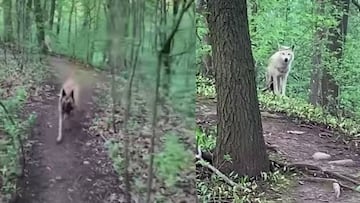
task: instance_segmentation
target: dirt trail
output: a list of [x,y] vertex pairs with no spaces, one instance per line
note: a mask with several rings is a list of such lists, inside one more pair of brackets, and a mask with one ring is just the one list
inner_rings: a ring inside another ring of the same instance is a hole
[[32,134],[28,143],[31,144],[28,154],[25,176],[19,184],[22,189],[16,201],[18,203],[89,203],[118,202],[114,199],[120,199],[119,194],[122,194],[118,177],[113,170],[104,148],[103,142],[100,138],[88,136],[82,129],[87,128],[96,108],[91,101],[94,92],[90,85],[96,82],[87,77],[93,73],[85,71],[81,71],[89,83],[87,84],[83,83],[81,94],[83,101],[81,105],[82,109],[78,115],[73,117],[70,122],[64,124],[72,127],[65,130],[63,140],[60,144],[56,144],[56,140],[58,124],[58,114],[57,110],[58,94],[61,82],[67,70],[74,69],[80,70],[81,66],[72,63],[64,59],[53,57],[49,57],[49,65],[54,69],[54,80],[45,86],[41,101],[31,101],[28,106],[28,110],[36,112],[37,116],[37,120],[36,125],[33,129]]
[[[325,133],[329,136],[321,136],[325,130],[320,127],[314,126],[308,127],[299,125],[285,117],[279,117],[275,118],[262,112],[262,120],[264,135],[266,142],[276,147],[277,154],[291,163],[303,163],[310,164],[321,167],[323,169],[330,171],[348,175],[355,177],[360,181],[360,162],[359,151],[350,150],[348,146],[340,142],[336,141],[331,137],[331,133]],[[333,203],[337,202],[346,203],[356,203],[360,202],[360,193],[347,190],[343,190],[339,199],[335,198],[331,183],[303,182],[299,181],[290,193],[283,194],[280,201],[275,201],[290,203],[296,202],[303,203],[311,203],[326,202]],[[206,128],[215,125],[217,121],[216,114],[216,104],[212,102],[199,102],[197,105],[197,124]],[[350,166],[329,164],[328,160],[352,159],[355,163]],[[323,152],[331,155],[331,159],[316,161],[311,156],[316,152]],[[303,133],[293,134],[288,131],[298,131]]]

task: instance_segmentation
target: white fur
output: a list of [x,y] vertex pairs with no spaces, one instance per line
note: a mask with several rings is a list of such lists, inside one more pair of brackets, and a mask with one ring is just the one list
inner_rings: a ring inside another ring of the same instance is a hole
[[45,35],[45,37],[44,41],[45,45],[49,52],[52,52],[51,45],[51,40],[49,36],[47,35]]
[[291,69],[291,66],[294,59],[294,51],[293,53],[294,46],[290,47],[282,46],[279,45],[278,51],[276,52],[270,57],[267,69],[266,76],[266,83],[268,88],[273,82],[273,89],[275,94],[277,95],[281,95],[285,96],[287,81],[288,76]]

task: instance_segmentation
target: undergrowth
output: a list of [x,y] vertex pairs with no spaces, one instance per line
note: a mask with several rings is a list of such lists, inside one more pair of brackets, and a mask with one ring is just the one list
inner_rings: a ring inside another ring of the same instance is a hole
[[[197,168],[198,172],[201,174],[197,179],[197,187],[198,197],[201,202],[226,202],[245,203],[266,202],[282,195],[292,182],[292,179],[295,174],[285,173],[279,169],[272,172],[262,173],[261,176],[256,179],[251,179],[248,177],[239,177],[235,174],[230,174],[228,177],[238,184],[239,186],[233,187],[226,183],[213,173],[208,174],[204,176],[207,173],[201,168]],[[212,127],[206,131],[197,127],[196,133],[196,137],[198,144],[202,150],[208,150],[212,151],[215,147],[216,141],[216,131],[214,127]]]
[[[132,98],[131,116],[128,123],[126,132],[124,126],[120,124],[123,121],[124,113],[123,105],[126,98],[121,98],[122,102],[117,107],[115,111],[115,122],[119,128],[117,133],[114,133],[112,126],[112,100],[110,96],[110,84],[98,86],[98,93],[95,98],[99,108],[99,112],[94,118],[88,133],[95,135],[101,135],[107,140],[105,144],[113,167],[120,177],[124,174],[124,137],[127,132],[131,140],[130,150],[131,158],[131,165],[129,171],[131,171],[133,183],[132,189],[141,197],[145,196],[147,189],[147,178],[149,159],[149,148],[151,132],[151,112],[150,107],[146,100],[147,95],[139,86],[139,89],[134,86]],[[184,131],[183,126],[178,126],[177,122],[183,121],[173,121],[171,119],[169,124],[164,125],[163,114],[160,110],[155,144],[154,171],[155,174],[153,187],[154,195],[153,193],[154,201],[159,202],[167,202],[169,194],[173,199],[180,198],[184,193],[179,185],[187,184],[196,178],[191,175],[196,173],[193,162],[194,155],[189,149],[188,143],[183,142]],[[119,79],[117,85],[125,87],[127,85],[119,85],[127,82]],[[173,117],[172,110],[169,117]]]
[[33,112],[28,115],[24,115],[24,109],[26,102],[30,96],[37,95],[41,86],[38,85],[46,78],[46,68],[40,63],[27,63],[21,71],[21,69],[18,62],[10,58],[2,58],[0,66],[0,92],[1,98],[0,102],[4,105],[0,109],[0,168],[1,200],[5,202],[12,198],[16,190],[16,184],[17,178],[22,172],[22,167],[21,140],[23,143],[29,134],[29,130],[34,123],[36,116]]

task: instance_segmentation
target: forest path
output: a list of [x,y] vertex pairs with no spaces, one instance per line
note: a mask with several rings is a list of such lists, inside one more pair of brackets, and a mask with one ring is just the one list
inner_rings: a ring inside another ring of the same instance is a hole
[[[331,133],[327,130],[317,126],[302,125],[298,124],[283,116],[262,112],[262,121],[264,136],[267,143],[276,147],[276,154],[291,163],[301,163],[314,165],[320,167],[324,170],[330,171],[352,176],[355,179],[360,182],[360,163],[359,150],[353,150],[343,143],[335,140]],[[290,193],[284,192],[277,202],[282,202],[291,203],[295,202],[304,203],[313,203],[326,202],[333,203],[337,202],[346,203],[356,203],[360,202],[360,193],[348,190],[342,190],[340,197],[336,199],[331,182],[318,182],[302,181],[298,180],[294,185]],[[216,126],[217,118],[216,104],[212,101],[198,101],[196,110],[197,124],[203,128],[208,128]],[[316,152],[323,152],[332,156],[329,160],[314,160],[311,156]],[[329,161],[338,160],[343,160],[346,159],[353,159],[352,165],[338,165],[328,163]]]
[[[93,71],[86,70],[82,66],[58,57],[49,57],[48,60],[52,73],[54,79],[44,84],[42,94],[38,99],[33,98],[26,107],[28,112],[34,111],[37,115],[37,121],[28,142],[29,147],[25,172],[25,177],[21,179],[19,185],[21,190],[16,201],[18,203],[90,203],[118,202],[115,199],[121,199],[117,195],[122,194],[119,181],[119,177],[115,173],[109,160],[101,138],[89,136],[84,130],[88,128],[93,117],[96,111],[96,107],[92,100],[95,92],[94,86],[98,78]],[[81,111],[79,111],[69,121],[64,123],[63,139],[60,144],[56,144],[56,137],[58,133],[58,96],[61,84],[69,70],[76,70],[76,75],[82,79],[81,88]]]

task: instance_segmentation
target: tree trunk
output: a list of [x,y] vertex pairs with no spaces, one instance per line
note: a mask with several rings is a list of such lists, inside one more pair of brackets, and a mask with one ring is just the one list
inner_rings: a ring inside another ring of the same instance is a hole
[[17,24],[16,28],[17,42],[21,44],[22,44],[22,29],[20,28],[24,28],[22,26],[22,20],[24,19],[23,16],[24,12],[23,14],[23,1],[17,0],[16,1],[16,18]]
[[[96,12],[95,25],[94,32],[97,32],[99,28],[99,21],[100,15],[101,3],[100,1],[96,3]],[[94,40],[92,40],[91,45],[91,49],[90,53],[91,52],[90,56],[91,60],[93,60],[95,52],[95,44]]]
[[57,25],[56,31],[57,37],[60,33],[61,22],[62,10],[62,3],[59,2],[58,8],[58,12]]
[[[32,21],[31,16],[33,1],[31,0],[27,0],[26,4],[25,21],[25,25],[24,32],[25,38],[28,43],[31,42],[32,36],[32,32],[31,27]],[[29,49],[31,48],[30,46]]]
[[[206,76],[207,77],[214,77],[215,75],[215,71],[213,67],[212,61],[212,57],[210,53],[207,53],[202,56],[202,66],[201,71],[202,75]],[[205,19],[207,19],[208,18],[206,10],[206,2],[203,0],[199,0],[196,7],[196,12],[201,14],[201,15],[205,16]],[[202,38],[204,39],[199,39],[206,45],[210,45],[210,33],[208,33]],[[208,22],[205,20],[205,27],[208,27]]]
[[52,30],[53,28],[54,17],[56,5],[56,0],[51,0],[50,14],[49,19],[49,29]]
[[7,42],[13,42],[14,39],[13,34],[13,30],[12,13],[12,1],[10,0],[4,0],[2,3],[3,7],[3,11],[4,29],[4,41]]
[[48,18],[48,11],[47,13],[48,9],[47,11],[48,5],[47,6],[48,0],[44,0],[43,7],[42,12],[43,10],[43,18],[44,22],[46,22]]
[[[341,63],[343,52],[343,44],[345,43],[345,39],[347,32],[348,17],[349,7],[349,0],[342,0],[340,1],[336,0],[332,0],[333,5],[335,6],[336,10],[340,11],[344,11],[343,15],[336,15],[334,16],[337,20],[339,22],[337,27],[329,30],[330,33],[329,38],[330,43],[328,44],[328,48],[332,55],[337,59],[337,63],[336,67],[341,67]],[[336,82],[334,77],[330,73],[328,70],[324,69],[323,72],[321,84],[322,88],[321,96],[322,98],[322,106],[327,108],[331,113],[335,114],[339,103],[339,86]]]
[[256,23],[255,25],[254,19],[258,12],[258,8],[259,4],[258,0],[251,0],[251,10],[250,25],[252,34],[255,34],[257,30]]
[[[312,58],[312,66],[313,64],[311,75],[310,84],[311,92],[310,90],[309,100],[311,104],[316,105],[322,105],[321,90],[322,90],[321,86],[322,72],[323,68],[322,63],[322,53],[324,41],[324,34],[325,34],[323,26],[316,23],[315,30],[314,42]],[[315,14],[320,15],[324,14],[324,0],[317,0],[316,4]]]
[[[230,0],[226,1],[210,0],[208,6],[210,14],[208,19],[212,45],[213,49],[213,61],[216,68],[217,109],[218,115],[217,138],[214,161],[216,167],[223,172],[228,174],[233,171],[242,176],[246,175],[251,176],[255,176],[260,174],[260,172],[269,170],[269,162],[264,142],[260,112],[256,89],[255,72],[254,61],[251,48],[246,0]],[[231,161],[226,161],[226,155],[230,155]]]
[[69,13],[68,28],[67,43],[69,46],[70,42],[71,29],[72,23],[72,16],[74,11],[75,1],[76,0],[72,0],[71,8]]
[[41,4],[40,0],[35,0],[34,3],[34,12],[36,24],[37,30],[37,37],[38,43],[42,53],[46,53],[47,51],[44,41],[45,34],[44,31],[44,25],[43,14],[41,6]]

